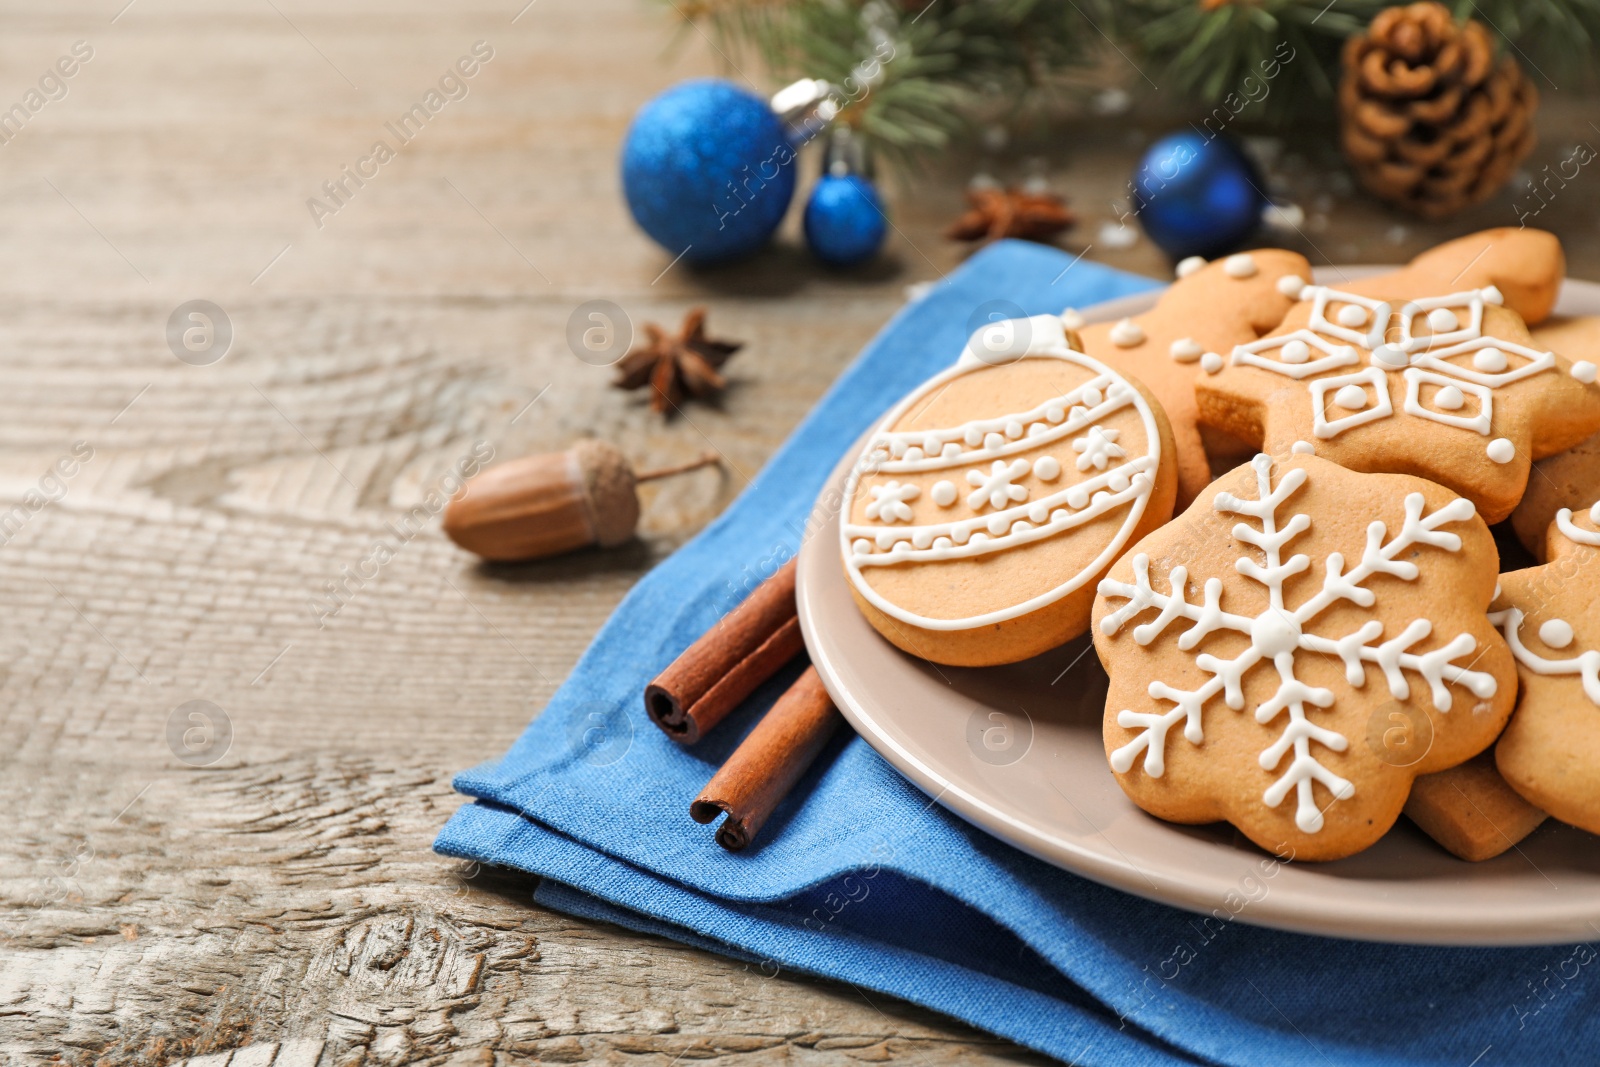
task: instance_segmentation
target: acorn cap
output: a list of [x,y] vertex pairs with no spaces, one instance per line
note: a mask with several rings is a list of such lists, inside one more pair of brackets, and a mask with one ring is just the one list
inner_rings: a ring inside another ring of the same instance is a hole
[[601,440],[587,439],[576,443],[571,450],[578,466],[595,543],[605,547],[621,544],[633,536],[640,514],[635,475],[625,456],[613,446]]

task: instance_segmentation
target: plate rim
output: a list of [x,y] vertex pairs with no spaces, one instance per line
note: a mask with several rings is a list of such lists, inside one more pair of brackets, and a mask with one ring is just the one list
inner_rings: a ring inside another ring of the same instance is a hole
[[[1121,863],[1022,820],[982,799],[908,750],[842,683],[825,644],[814,636],[819,625],[812,583],[817,573],[837,570],[832,550],[836,549],[838,514],[830,508],[828,521],[809,532],[799,551],[796,594],[799,623],[808,653],[831,697],[854,730],[919,790],[970,825],[1048,864],[1141,898],[1202,914],[1213,911],[1219,898],[1210,880],[1181,878],[1176,872],[1138,870],[1128,858]],[[1586,911],[1549,912],[1488,931],[1463,917],[1436,917],[1431,924],[1410,913],[1384,914],[1366,894],[1346,893],[1333,902],[1319,898],[1314,914],[1295,906],[1296,892],[1269,895],[1231,917],[1247,924],[1298,933],[1386,943],[1487,947],[1552,945],[1591,940],[1600,922],[1600,901]],[[1101,322],[1149,310],[1166,286],[1079,309],[1086,322]],[[844,481],[863,442],[877,425],[878,420],[853,442],[829,474],[821,495]],[[1562,305],[1580,294],[1600,309],[1600,284],[1566,279],[1553,313],[1562,314]],[[1324,282],[1329,275],[1349,280],[1395,268],[1391,266],[1350,265],[1314,268],[1313,281]],[[1272,863],[1271,853],[1261,850],[1261,862]],[[1315,871],[1316,865],[1300,864],[1301,869]]]

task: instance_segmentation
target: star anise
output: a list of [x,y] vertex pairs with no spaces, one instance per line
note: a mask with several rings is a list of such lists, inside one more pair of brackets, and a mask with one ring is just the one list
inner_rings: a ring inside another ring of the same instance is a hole
[[1043,242],[1073,225],[1075,218],[1061,197],[1048,193],[1016,188],[983,187],[968,190],[965,194],[970,208],[946,230],[948,239],[964,241],[989,241],[1010,237]]
[[653,323],[645,323],[646,344],[629,352],[618,364],[618,372],[612,384],[618,388],[635,389],[648,385],[652,391],[651,408],[663,415],[676,408],[684,396],[703,397],[719,392],[727,383],[717,371],[744,343],[709,339],[705,334],[706,308],[697,307],[688,311],[678,335],[670,335]]

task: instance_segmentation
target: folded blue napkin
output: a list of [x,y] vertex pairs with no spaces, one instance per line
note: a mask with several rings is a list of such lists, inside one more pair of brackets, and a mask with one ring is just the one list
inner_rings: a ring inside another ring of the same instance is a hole
[[1074,1064],[1438,1064],[1459,1067],[1600,1062],[1600,951],[1589,945],[1525,949],[1440,949],[1339,941],[1212,922],[1097,885],[1016,851],[934,805],[854,735],[837,737],[745,853],[726,854],[688,814],[688,803],[799,670],[791,665],[697,747],[682,749],[649,724],[640,698],[645,683],[797,549],[815,498],[842,452],[897,398],[956,358],[977,320],[1081,307],[1148,289],[1156,283],[1035,245],[1005,241],[982,252],[889,322],[730,510],[633,588],[558,693],[502,759],[459,775],[455,787],[472,797],[440,833],[438,852],[539,874],[534,899],[547,907],[658,934],[758,964],[765,973],[803,972],[902,997]]

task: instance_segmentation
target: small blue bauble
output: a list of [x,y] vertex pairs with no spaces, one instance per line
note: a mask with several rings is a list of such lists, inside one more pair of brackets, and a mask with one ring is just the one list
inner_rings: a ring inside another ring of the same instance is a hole
[[1145,153],[1132,180],[1137,217],[1148,236],[1175,260],[1195,255],[1209,258],[1237,247],[1256,227],[1267,203],[1256,168],[1236,145],[1221,137],[1208,138],[1193,132],[1180,132],[1160,139]]
[[819,179],[810,196],[804,213],[804,231],[808,245],[815,256],[825,264],[835,267],[850,267],[871,259],[881,247],[887,231],[887,222],[880,198],[872,181],[857,174],[825,175]]
[[682,83],[650,100],[637,112],[623,145],[621,165],[625,198],[638,225],[671,255],[697,265],[723,262],[749,255],[764,245],[783,219],[794,192],[796,157],[784,128],[766,101],[724,80],[704,79]]

